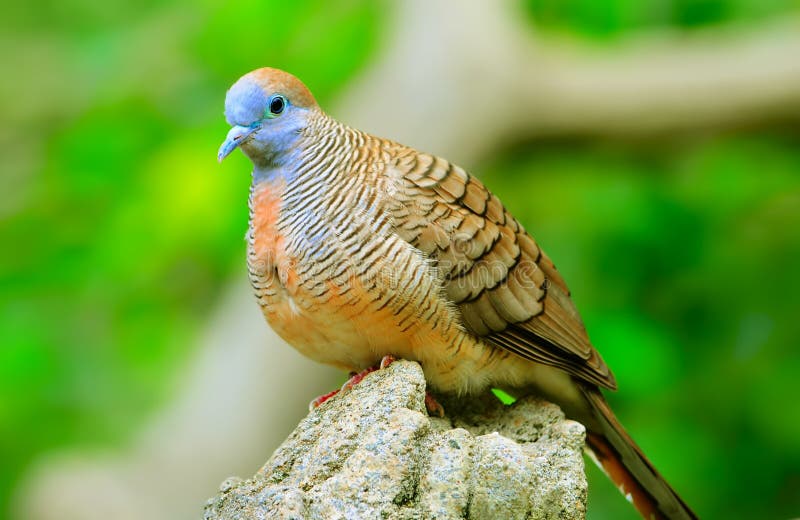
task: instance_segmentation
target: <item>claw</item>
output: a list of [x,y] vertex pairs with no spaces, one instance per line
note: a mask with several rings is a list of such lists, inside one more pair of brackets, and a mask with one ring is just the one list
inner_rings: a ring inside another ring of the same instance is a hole
[[354,371],[349,373],[349,378],[340,388],[319,396],[312,400],[309,404],[309,411],[310,411],[320,406],[340,392],[348,390],[352,388],[362,381],[368,374],[389,365],[393,361],[396,359],[391,356],[384,356],[380,365],[367,368],[359,372]]
[[387,367],[397,359],[393,356],[391,355],[387,355],[382,358],[380,363],[379,365],[379,369],[383,369]]
[[426,391],[425,400],[425,405],[429,415],[434,416],[441,418],[445,417],[445,412],[443,407],[430,393]]
[[330,392],[321,395],[310,401],[308,407],[310,412],[312,411],[320,406],[335,395],[339,393],[341,389],[337,389]]
[[341,390],[347,390],[352,388],[363,380],[368,374],[377,370],[377,367],[370,367],[357,373],[353,372],[350,373],[350,378],[342,385]]

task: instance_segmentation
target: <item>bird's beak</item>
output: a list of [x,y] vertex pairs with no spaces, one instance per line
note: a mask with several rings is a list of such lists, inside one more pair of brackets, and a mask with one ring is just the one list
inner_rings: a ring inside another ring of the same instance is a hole
[[258,125],[248,126],[248,127],[236,125],[231,128],[227,135],[225,140],[220,147],[218,153],[218,161],[220,162],[238,147],[253,133],[261,127]]

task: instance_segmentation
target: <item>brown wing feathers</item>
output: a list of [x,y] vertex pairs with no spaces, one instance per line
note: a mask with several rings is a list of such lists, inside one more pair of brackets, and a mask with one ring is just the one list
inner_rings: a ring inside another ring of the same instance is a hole
[[456,166],[429,156],[420,156],[411,175],[407,177],[408,218],[415,221],[404,238],[437,260],[449,299],[459,306],[464,326],[494,345],[533,361],[557,367],[586,382],[578,384],[594,414],[589,420],[598,422],[600,432],[588,431],[587,445],[613,480],[646,518],[697,518],[655,469],[619,424],[597,387],[616,388],[614,377],[590,342],[581,319],[571,299],[565,282],[548,257],[494,196],[478,181]]
[[449,299],[458,305],[465,327],[495,345],[537,362],[556,366],[582,379],[606,388],[617,388],[613,376],[590,342],[564,282],[549,259],[522,227],[505,209],[498,199],[477,180],[462,169],[444,160],[429,155],[414,153],[401,158],[396,167],[402,172],[401,190],[394,199],[397,206],[393,211],[396,227],[406,240],[436,260]]

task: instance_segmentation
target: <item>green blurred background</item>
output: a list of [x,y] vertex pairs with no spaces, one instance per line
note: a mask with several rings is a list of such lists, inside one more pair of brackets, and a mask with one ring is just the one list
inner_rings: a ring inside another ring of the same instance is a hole
[[[249,163],[236,153],[222,175],[215,162],[216,149],[227,129],[221,112],[225,89],[244,72],[261,65],[287,68],[310,85],[322,106],[334,100],[356,74],[379,56],[387,20],[385,3],[309,0],[290,2],[240,0],[223,5],[205,1],[109,2],[73,1],[5,5],[0,40],[6,71],[0,79],[1,145],[4,190],[0,194],[0,288],[0,515],[7,511],[20,476],[40,454],[57,449],[122,446],[150,414],[172,394],[173,375],[191,353],[196,338],[227,283],[245,276],[243,262]],[[644,449],[701,515],[708,518],[786,518],[800,515],[800,410],[797,380],[800,373],[800,131],[796,124],[775,122],[635,139],[574,136],[519,141],[468,168],[478,173],[537,238],[565,274],[594,341],[617,376],[621,391],[609,398]],[[687,34],[718,24],[747,25],[800,12],[799,2],[788,0],[610,0],[530,0],[522,5],[531,26],[544,35],[565,35],[602,50],[632,31],[669,29]],[[634,518],[633,511],[597,471],[591,469],[589,518]]]

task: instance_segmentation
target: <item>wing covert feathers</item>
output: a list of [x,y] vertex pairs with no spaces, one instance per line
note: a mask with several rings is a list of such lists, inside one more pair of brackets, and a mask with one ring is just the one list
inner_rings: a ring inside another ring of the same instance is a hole
[[465,328],[494,345],[536,362],[556,366],[580,378],[606,388],[615,389],[616,384],[612,374],[590,342],[563,278],[535,241],[484,185],[461,168],[442,159],[408,149],[399,155],[395,163],[390,212],[397,234],[435,260],[448,299],[459,308]]

